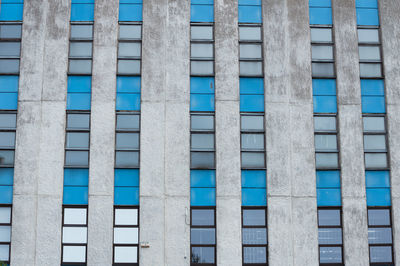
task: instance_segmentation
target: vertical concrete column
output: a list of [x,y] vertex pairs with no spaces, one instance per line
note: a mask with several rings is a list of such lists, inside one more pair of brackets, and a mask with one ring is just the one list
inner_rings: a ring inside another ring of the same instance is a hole
[[216,122],[216,204],[217,238],[217,263],[223,265],[242,265],[241,238],[241,177],[240,154],[240,126],[239,93],[239,68],[238,25],[238,0],[215,0],[215,62],[216,112],[215,116]]
[[113,200],[114,168],[115,134],[115,113],[116,79],[117,45],[118,23],[118,3],[114,1],[100,0],[96,0],[95,9],[93,52],[92,89],[91,120],[90,149],[89,192],[88,225],[88,245],[87,258],[89,266],[106,265],[112,265],[113,221]]
[[355,4],[355,0],[343,1],[333,0],[334,20],[334,31],[336,51],[337,92],[338,96],[338,114],[341,173],[343,216],[344,258],[345,265],[369,265],[367,216],[366,207],[365,177],[363,143],[363,130],[361,108],[361,96],[359,66],[357,29]]
[[166,44],[168,36],[167,24],[168,0],[148,0],[143,2],[143,29],[142,62],[142,90],[141,117],[140,156],[140,242],[149,242],[150,248],[140,248],[140,265],[165,265],[165,199],[164,195],[165,191],[165,146],[166,114],[165,107],[166,67],[165,69],[167,48]]
[[168,7],[167,34],[168,38],[165,43],[167,51],[165,55],[166,79],[165,92],[166,96],[165,111],[165,228],[165,260],[164,265],[168,266],[183,265],[190,265],[190,113],[189,115],[190,106],[190,0],[168,0]]
[[316,191],[314,143],[313,138],[313,115],[309,21],[307,0],[263,0],[265,75],[265,84],[267,163],[268,221],[269,247],[269,264],[273,266],[318,265],[318,245]]
[[390,158],[391,176],[392,208],[392,218],[394,241],[394,259],[397,264],[400,262],[400,179],[400,94],[400,56],[399,52],[400,40],[400,30],[398,26],[400,23],[400,1],[393,1],[384,0],[379,2],[382,40],[383,58],[385,75],[387,112],[389,145]]

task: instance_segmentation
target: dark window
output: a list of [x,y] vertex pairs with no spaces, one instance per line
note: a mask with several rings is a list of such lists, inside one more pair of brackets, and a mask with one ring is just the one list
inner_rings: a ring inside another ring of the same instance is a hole
[[342,231],[341,208],[318,208],[318,226],[319,248],[319,253],[320,265],[343,265],[343,246]]
[[15,138],[16,130],[16,113],[10,112],[2,112],[0,115],[0,167],[12,167],[14,164]]
[[69,55],[69,74],[74,75],[91,75],[92,71],[92,49],[93,37],[93,24],[71,24],[70,34]]
[[90,113],[67,112],[67,128],[66,132],[65,155],[65,167],[88,167],[89,163],[89,156],[90,134]]
[[193,113],[191,116],[191,169],[215,169],[215,136],[214,115],[206,113]]
[[215,208],[198,207],[200,208],[192,208],[191,211],[191,265],[216,265],[216,223]]
[[117,114],[116,137],[116,147],[115,168],[139,168],[139,160],[140,138],[139,124],[140,116],[138,113],[127,112],[125,113],[121,112]]

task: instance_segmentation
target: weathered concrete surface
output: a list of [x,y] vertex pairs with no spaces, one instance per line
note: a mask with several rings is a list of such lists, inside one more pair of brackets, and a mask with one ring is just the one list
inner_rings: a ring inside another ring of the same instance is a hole
[[334,20],[334,30],[336,53],[337,87],[338,97],[338,114],[339,136],[341,163],[341,173],[343,217],[344,263],[347,265],[369,265],[369,259],[367,221],[365,183],[364,154],[363,151],[363,131],[361,109],[361,95],[359,71],[358,43],[356,17],[355,2],[354,0],[347,1],[333,0]]

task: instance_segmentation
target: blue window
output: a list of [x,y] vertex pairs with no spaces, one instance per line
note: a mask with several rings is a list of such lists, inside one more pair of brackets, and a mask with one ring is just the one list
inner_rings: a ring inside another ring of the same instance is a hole
[[143,1],[141,0],[120,0],[119,7],[119,20],[122,21],[142,21],[143,19],[142,15],[143,5]]
[[264,78],[240,78],[240,112],[264,112]]
[[386,113],[385,101],[384,82],[383,80],[377,80],[361,79],[361,85],[362,107],[362,113]]
[[117,87],[116,106],[116,110],[135,111],[140,111],[140,104],[141,96],[140,92],[141,88],[141,77],[137,76],[131,77],[133,76],[118,76],[117,79]]
[[67,110],[91,110],[91,76],[68,76],[68,85],[67,106]]
[[365,171],[366,179],[367,204],[367,206],[391,206],[390,183],[390,175],[389,171]]
[[317,171],[316,175],[317,179],[317,204],[319,207],[326,206],[341,206],[341,192],[340,175],[340,171]]
[[94,0],[72,0],[71,5],[71,21],[93,21],[94,19]]
[[0,168],[0,204],[12,204],[13,188],[13,179],[14,169],[12,168]]
[[15,110],[17,109],[18,101],[18,92],[19,76],[0,76],[0,110]]
[[215,95],[214,93],[215,89],[214,85],[215,83],[213,77],[191,77],[191,85],[190,108],[191,111],[215,111]]
[[369,26],[378,26],[379,24],[379,18],[378,1],[376,0],[356,0],[357,19],[357,23],[358,25]]
[[88,193],[89,169],[80,169],[64,168],[64,187],[63,204],[68,205],[88,205]]
[[214,20],[214,0],[191,0],[191,22],[213,22]]
[[114,190],[114,205],[139,205],[139,187],[115,187]]
[[266,183],[266,170],[242,170],[241,174],[242,184],[242,206],[267,206]]
[[313,79],[313,95],[314,113],[337,113],[337,107],[336,86],[336,80],[332,79]]
[[65,186],[64,188],[63,203],[65,205],[87,205],[88,203],[88,187],[69,187]]
[[22,0],[3,0],[1,1],[0,10],[0,21],[22,21],[23,19],[23,5],[24,1]]
[[239,0],[239,4],[238,11],[239,12],[238,16],[239,23],[262,23],[262,13],[261,0]]
[[309,8],[310,24],[315,25],[331,25],[332,23],[332,7],[331,0],[309,0]]
[[191,170],[191,206],[215,206],[216,202],[215,187],[216,178],[215,177],[215,170]]
[[139,169],[115,169],[114,196],[114,205],[139,205]]

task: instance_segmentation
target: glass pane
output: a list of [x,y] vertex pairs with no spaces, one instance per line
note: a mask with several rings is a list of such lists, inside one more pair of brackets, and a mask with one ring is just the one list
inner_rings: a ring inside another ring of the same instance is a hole
[[65,164],[68,166],[88,166],[88,152],[86,151],[66,151],[66,160]]
[[358,39],[360,43],[379,43],[379,30],[377,29],[358,29]]
[[191,244],[198,245],[208,245],[215,244],[215,229],[213,228],[192,228],[191,231]]
[[244,259],[244,263],[267,263],[267,258],[266,253],[267,255],[266,247],[244,247],[243,253]]
[[386,168],[387,166],[387,157],[386,153],[366,153],[365,156],[365,167],[368,168]]
[[370,60],[379,61],[381,60],[380,51],[380,50],[378,46],[360,46],[359,49],[359,53],[360,61],[365,60]]
[[381,65],[380,63],[372,64],[360,63],[360,76],[363,77],[381,77],[382,75]]
[[242,115],[241,118],[241,130],[245,131],[245,130],[264,131],[264,116],[248,116]]
[[243,244],[246,244],[251,245],[249,244],[258,245],[266,245],[267,243],[267,232],[266,228],[243,228]]
[[331,46],[313,45],[312,48],[312,59],[315,60],[333,60],[333,47]]
[[8,245],[0,245],[0,261],[8,261],[9,259],[9,250],[10,246]]
[[0,62],[0,74],[6,73],[13,74],[19,73],[19,59],[1,59]]
[[119,247],[114,247],[114,262],[117,263],[137,263],[137,247],[129,247],[117,246]]
[[115,209],[115,225],[138,225],[138,210],[136,209]]
[[315,135],[315,149],[318,151],[328,151],[337,150],[337,136],[335,135]]
[[368,212],[368,224],[373,226],[376,225],[389,225],[391,224],[390,217],[390,210],[388,209],[369,209]]
[[214,152],[191,152],[191,168],[213,168],[215,167]]
[[370,249],[370,257],[371,263],[375,263],[382,262],[390,263],[393,261],[392,254],[392,247],[390,246],[371,246]]
[[315,131],[336,131],[336,118],[334,117],[320,117],[316,116],[315,118],[314,116],[314,125]]
[[193,134],[192,132],[191,137],[191,149],[196,150],[213,150],[214,148],[214,134]]
[[247,62],[241,61],[240,64],[240,75],[245,76],[261,76],[262,74],[262,63],[260,62]]
[[258,153],[242,152],[241,154],[242,164],[242,168],[264,168],[265,166],[265,155],[262,151],[262,153]]
[[239,37],[241,41],[261,41],[261,27],[239,27]]
[[139,134],[137,133],[117,133],[116,136],[116,149],[120,150],[139,149]]
[[214,66],[213,61],[191,61],[191,74],[194,75],[213,75],[214,73]]
[[253,150],[264,150],[264,138],[265,138],[264,134],[241,134],[242,148],[242,149]]
[[91,57],[92,55],[92,43],[90,42],[71,42],[70,45],[70,57]]
[[252,59],[260,59],[262,58],[262,54],[261,49],[262,51],[261,44],[240,44],[240,59],[245,59],[243,58]]
[[0,56],[11,57],[19,57],[20,55],[20,42],[0,42]]
[[385,131],[385,121],[384,117],[363,117],[363,127],[364,131]]
[[392,242],[392,232],[391,228],[368,228],[368,240],[369,244],[391,244]]
[[338,245],[342,244],[342,229],[340,228],[319,228],[318,230],[319,244],[322,245],[326,245],[324,244],[330,245],[328,244],[334,245],[338,244]]
[[334,153],[316,153],[316,167],[319,168],[337,168],[338,166],[338,154]]
[[213,247],[192,247],[191,262],[194,263],[211,263],[211,264],[215,262],[215,248]]
[[386,150],[386,136],[384,135],[364,135],[364,148],[366,151],[373,150]]
[[139,128],[139,122],[140,116],[138,115],[124,115],[121,114],[117,115],[117,129],[124,130],[138,130]]
[[88,114],[68,114],[67,117],[67,125],[68,129],[89,129],[89,125],[90,115]]
[[130,74],[132,75],[136,74],[140,74],[141,65],[140,60],[118,60],[118,74]]
[[92,39],[93,37],[93,25],[71,25],[71,39]]
[[0,148],[13,149],[15,146],[15,132],[0,132]]
[[91,60],[69,60],[69,72],[72,74],[91,74],[92,62]]
[[214,210],[208,209],[209,210],[193,209],[191,218],[192,220],[192,225],[197,226],[201,226],[205,225],[206,226],[212,226],[215,224],[214,221]]
[[138,228],[114,228],[114,244],[138,244]]
[[0,242],[10,242],[11,240],[11,226],[0,226]]
[[86,260],[86,247],[84,246],[63,246],[63,262],[85,262]]
[[85,244],[87,241],[87,227],[63,227],[63,243],[81,244]]
[[266,217],[265,210],[259,209],[246,209],[244,210],[243,211],[243,225],[246,226],[265,226],[266,224]]
[[191,39],[194,40],[212,40],[213,38],[213,27],[211,26],[191,26]]
[[334,64],[332,63],[312,63],[312,73],[313,77],[334,77]]
[[340,210],[329,210],[321,209],[319,210],[318,211],[318,222],[319,226],[340,226],[341,224],[341,219]]
[[0,128],[3,129],[15,129],[16,127],[16,114],[0,114]]
[[120,42],[118,48],[118,57],[140,57],[141,55],[141,43],[137,42]]
[[127,167],[139,167],[139,153],[137,152],[116,152],[116,159],[115,166],[118,167],[122,168]]
[[141,25],[120,25],[119,38],[122,39],[141,39]]
[[191,118],[191,129],[194,130],[208,130],[213,131],[214,129],[214,116],[209,116],[203,115],[205,116],[196,115],[192,115]]
[[64,224],[73,225],[86,224],[87,219],[87,209],[83,208],[65,208],[64,211]]
[[67,134],[66,147],[71,149],[73,148],[84,149],[88,149],[89,147],[89,133],[75,132],[68,132]]
[[0,223],[6,224],[11,222],[11,207],[0,207]]
[[17,38],[15,39],[21,38],[22,32],[22,26],[20,25],[1,25],[0,28],[0,38]]
[[311,41],[314,42],[332,42],[332,29],[328,28],[311,28]]
[[200,44],[196,43],[192,43],[191,46],[191,57],[194,58],[213,58],[214,54],[213,53],[213,44],[206,44],[202,43]]
[[342,248],[340,247],[320,247],[320,263],[342,263]]
[[0,165],[13,165],[14,163],[14,151],[2,150],[0,150]]

